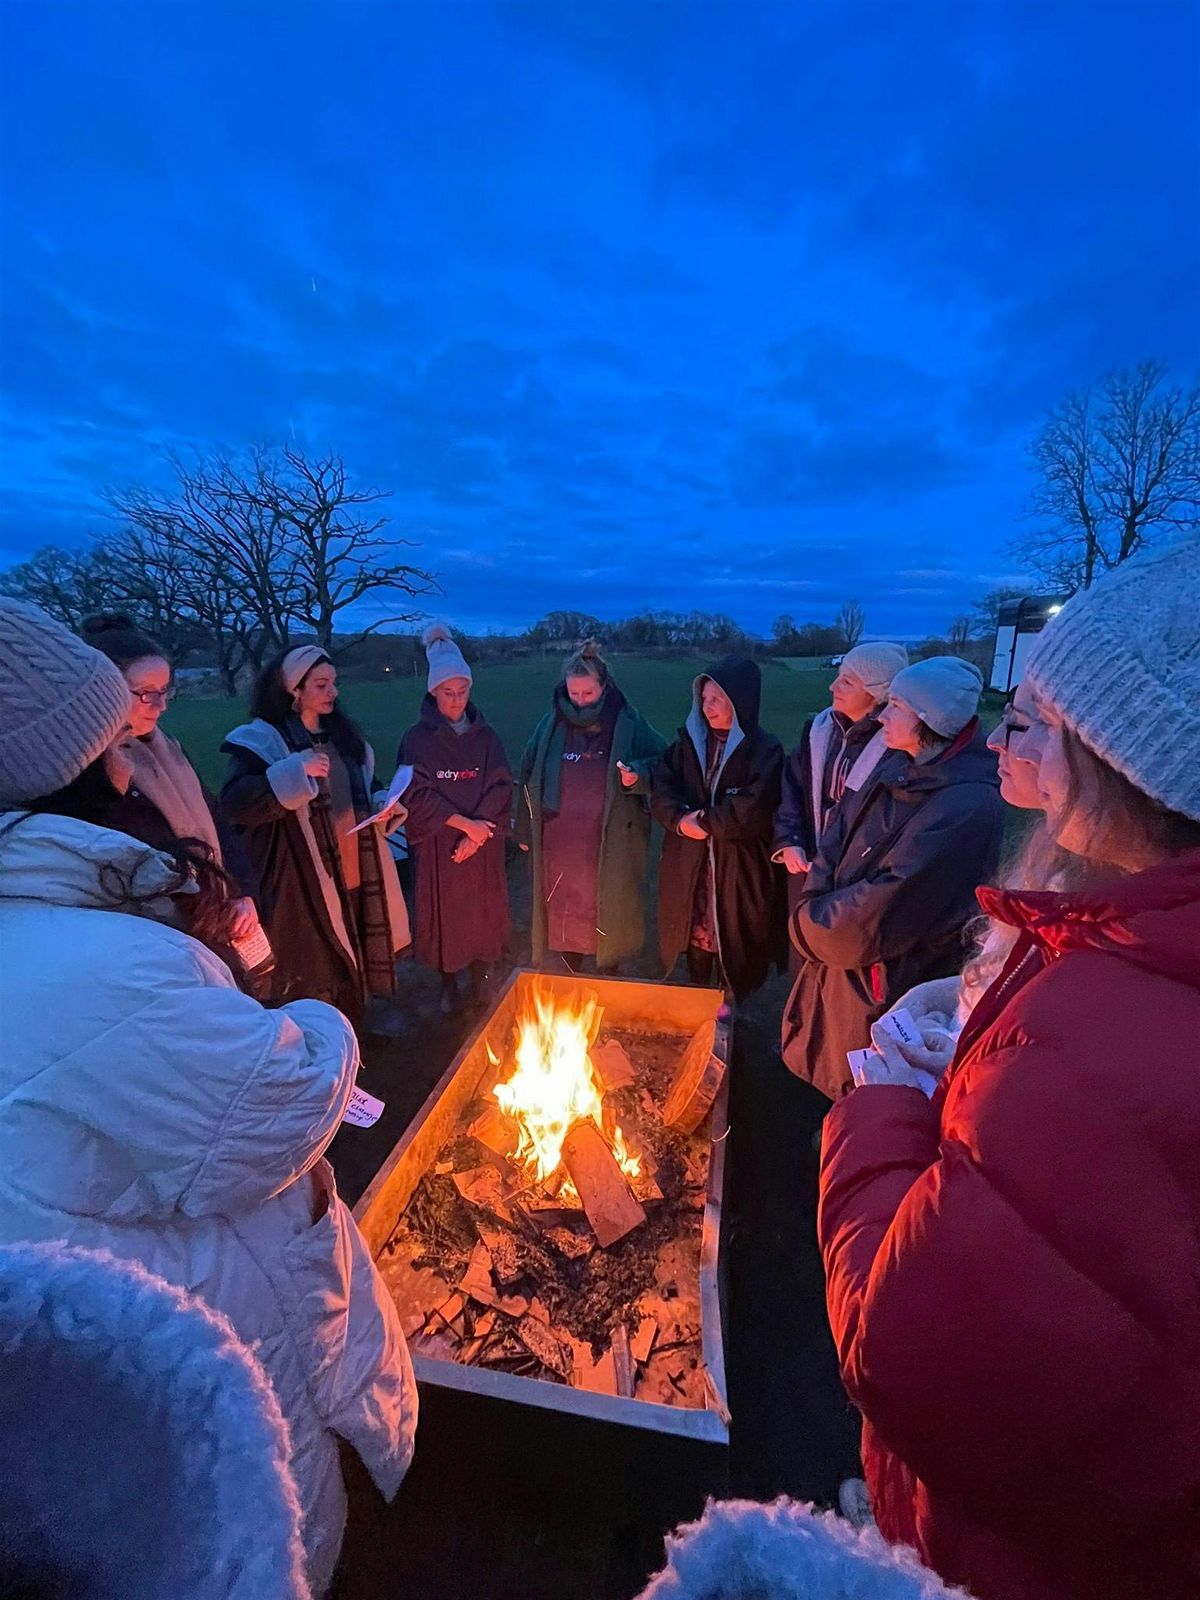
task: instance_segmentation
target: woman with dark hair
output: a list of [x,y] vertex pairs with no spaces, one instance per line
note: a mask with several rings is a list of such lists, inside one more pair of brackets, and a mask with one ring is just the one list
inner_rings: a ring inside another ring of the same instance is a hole
[[374,754],[356,724],[338,709],[337,669],[320,646],[304,645],[284,652],[268,664],[255,683],[250,721],[229,732],[222,747],[231,759],[219,803],[243,836],[257,879],[260,910],[276,957],[269,992],[279,1002],[303,996],[328,1000],[357,1022],[369,995],[390,995],[395,987],[395,956],[410,944],[408,916],[384,830],[404,820],[398,803],[387,816],[358,828],[373,812]]
[[612,678],[597,642],[589,640],[567,661],[550,710],[536,727],[523,756],[516,819],[517,843],[530,854],[532,889],[532,959],[538,964],[552,951],[569,970],[579,970],[586,956],[594,956],[598,970],[610,970],[639,952],[645,940],[644,894],[650,831],[650,776],[666,741],[627,700]]
[[875,1518],[888,1541],[913,1547],[945,1578],[984,1600],[1107,1600],[1113,1596],[1190,1596],[1200,1593],[1200,1274],[1200,1073],[1200,627],[1200,546],[1188,541],[1129,561],[1069,602],[1033,645],[1011,744],[1033,766],[1051,840],[1079,861],[1071,889],[980,890],[983,909],[1017,935],[1001,974],[972,1009],[949,1067],[914,1067],[878,1056],[825,1121],[819,1220],[830,1316],[847,1390],[864,1417],[863,1455]]
[[847,1053],[868,1045],[871,1026],[898,996],[918,982],[957,973],[962,966],[962,932],[975,913],[975,888],[993,878],[998,864],[1004,817],[995,755],[988,750],[976,716],[983,678],[975,666],[956,657],[931,657],[896,674],[880,719],[889,753],[862,789],[845,795],[830,821],[788,929],[802,963],[784,1012],[781,1043],[785,1064],[833,1101],[853,1081]]
[[245,942],[258,927],[250,865],[243,843],[221,814],[215,796],[207,789],[180,744],[163,730],[160,720],[175,696],[172,662],[164,649],[123,614],[107,613],[85,618],[80,635],[118,667],[131,693],[128,732],[108,754],[106,771],[120,796],[107,824],[158,848],[168,848],[177,840],[197,840],[234,879],[240,892],[234,924],[236,936]]
[[434,623],[423,635],[430,670],[419,720],[403,734],[397,761],[413,766],[414,777],[405,797],[408,814],[406,831],[415,853],[416,958],[442,975],[442,1011],[449,1014],[459,1010],[461,978],[467,973],[472,1002],[482,998],[488,969],[503,957],[510,929],[505,860],[505,842],[513,785],[502,743],[471,698],[472,671],[444,623]]
[[333,1577],[347,1511],[340,1452],[352,1445],[385,1495],[395,1494],[411,1456],[416,1414],[415,1386],[396,1311],[323,1156],[347,1109],[360,1060],[353,1030],[333,1008],[307,999],[269,1010],[237,987],[229,969],[196,936],[206,919],[186,908],[211,895],[214,915],[221,910],[220,870],[206,857],[215,889],[176,859],[91,820],[116,791],[105,785],[105,756],[127,727],[131,695],[118,667],[37,609],[0,596],[0,1016],[0,1244],[65,1242],[139,1264],[221,1312],[263,1363],[288,1426],[311,1590],[324,1595]]
[[667,975],[684,952],[692,982],[707,985],[715,978],[741,1000],[763,985],[773,964],[782,967],[786,960],[784,878],[771,861],[773,821],[779,803],[783,752],[780,741],[759,726],[761,673],[756,661],[729,656],[695,679],[690,716],[653,774],[653,812],[666,831],[659,876],[659,932],[661,956]]

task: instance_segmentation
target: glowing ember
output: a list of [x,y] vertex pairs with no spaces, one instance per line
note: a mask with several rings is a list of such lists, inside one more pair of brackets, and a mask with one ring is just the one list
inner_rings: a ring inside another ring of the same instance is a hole
[[[526,1170],[538,1183],[545,1183],[559,1167],[564,1139],[572,1124],[582,1118],[592,1120],[609,1141],[620,1168],[627,1177],[637,1177],[642,1169],[639,1157],[628,1149],[621,1128],[604,1129],[602,1091],[589,1055],[604,1013],[596,994],[583,994],[573,1001],[557,1002],[549,992],[534,990],[527,1011],[518,1018],[514,1068],[507,1080],[496,1085],[493,1093],[502,1111],[516,1122],[520,1134],[516,1149],[508,1153],[510,1161]],[[577,1197],[568,1178],[559,1192],[564,1197]]]

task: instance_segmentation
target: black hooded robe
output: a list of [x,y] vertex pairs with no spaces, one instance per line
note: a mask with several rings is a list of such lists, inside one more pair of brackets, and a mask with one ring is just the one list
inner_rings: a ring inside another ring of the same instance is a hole
[[[653,774],[652,812],[665,831],[659,877],[659,951],[668,974],[688,944],[699,875],[711,865],[715,918],[720,960],[736,1000],[744,999],[763,984],[772,966],[786,964],[786,921],[784,872],[771,861],[774,816],[779,803],[784,752],[778,739],[759,727],[761,673],[756,663],[746,658],[728,657],[694,680],[692,712]],[[703,683],[710,678],[724,690],[734,704],[735,720],[710,792],[705,780],[708,728],[699,706]],[[709,838],[695,841],[678,833],[679,820],[692,811],[702,811]]]

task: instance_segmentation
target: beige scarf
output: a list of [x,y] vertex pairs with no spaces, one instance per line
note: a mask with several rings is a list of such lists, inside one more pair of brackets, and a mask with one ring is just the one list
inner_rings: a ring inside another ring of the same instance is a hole
[[214,822],[199,779],[178,742],[157,728],[148,738],[128,738],[120,747],[132,767],[133,783],[160,811],[176,838],[197,838],[210,846],[218,863],[222,863],[222,854]]

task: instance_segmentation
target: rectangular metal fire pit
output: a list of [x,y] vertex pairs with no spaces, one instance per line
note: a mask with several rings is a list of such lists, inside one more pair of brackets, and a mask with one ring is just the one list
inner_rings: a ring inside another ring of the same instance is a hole
[[[565,1432],[563,1449],[580,1451],[579,1429],[598,1423],[590,1444],[581,1446],[595,1458],[596,1437],[623,1434],[629,1439],[656,1435],[691,1443],[688,1477],[702,1453],[710,1465],[698,1475],[705,1488],[719,1493],[723,1473],[704,1446],[727,1446],[729,1431],[722,1328],[721,1219],[728,1085],[726,1076],[701,1134],[710,1138],[708,1182],[699,1241],[701,1348],[709,1395],[707,1410],[612,1395],[417,1354],[413,1362],[422,1392],[423,1415],[428,1416],[431,1400],[458,1415],[490,1416],[484,1432],[500,1430],[510,1449],[534,1411],[559,1414],[562,1424],[545,1419],[543,1430]],[[597,992],[604,1007],[604,1026],[631,1033],[693,1035],[704,1023],[717,1022],[716,1056],[728,1060],[729,1028],[718,1015],[723,997],[714,990],[591,977],[553,977],[520,970],[513,974],[490,1012],[470,1036],[383,1165],[354,1212],[375,1258],[380,1257],[423,1175],[430,1172],[490,1068],[488,1046],[501,1056],[511,1044],[516,1017],[528,1000],[534,985],[556,991],[565,999],[584,988]],[[642,1451],[638,1475],[647,1463]]]

